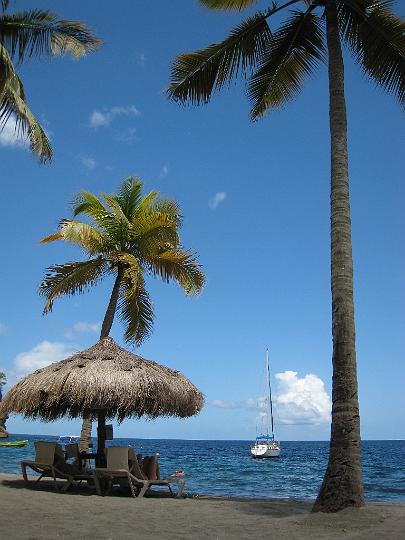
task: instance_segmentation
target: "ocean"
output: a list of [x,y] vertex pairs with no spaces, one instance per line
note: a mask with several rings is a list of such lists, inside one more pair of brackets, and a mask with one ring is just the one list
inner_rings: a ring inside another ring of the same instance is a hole
[[[250,457],[250,441],[171,440],[167,439],[114,439],[113,444],[117,446],[132,446],[138,454],[148,455],[158,452],[162,476],[170,473],[177,469],[183,469],[186,474],[186,491],[193,493],[230,497],[253,498],[279,498],[314,499],[319,489],[327,463],[328,443],[323,441],[294,441],[282,442],[282,453],[280,458],[269,460],[256,460]],[[405,501],[405,441],[362,441],[363,473],[366,501]],[[20,473],[19,462],[23,459],[33,459],[35,454],[34,447],[34,440],[56,440],[58,437],[25,435],[19,434],[0,441],[28,439],[30,444],[22,448],[14,448],[0,447],[0,472]]]

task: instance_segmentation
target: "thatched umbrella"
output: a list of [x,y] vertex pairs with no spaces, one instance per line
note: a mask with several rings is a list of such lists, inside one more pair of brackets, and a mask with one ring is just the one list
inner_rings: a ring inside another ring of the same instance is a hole
[[101,340],[91,347],[68,358],[40,369],[25,377],[10,389],[0,405],[0,418],[10,413],[19,413],[29,418],[52,421],[62,417],[98,419],[98,451],[100,460],[105,446],[105,420],[115,418],[121,421],[125,418],[145,416],[152,419],[161,416],[191,417],[201,411],[204,401],[203,395],[188,379],[179,372],[133,354],[118,346],[111,337]]

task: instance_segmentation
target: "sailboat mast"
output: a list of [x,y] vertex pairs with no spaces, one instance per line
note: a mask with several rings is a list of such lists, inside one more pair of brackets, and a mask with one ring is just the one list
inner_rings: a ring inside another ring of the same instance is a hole
[[272,437],[274,441],[274,428],[273,413],[272,398],[271,389],[270,376],[269,359],[268,348],[266,351],[266,358],[267,378],[268,388],[269,406],[270,408],[271,426]]

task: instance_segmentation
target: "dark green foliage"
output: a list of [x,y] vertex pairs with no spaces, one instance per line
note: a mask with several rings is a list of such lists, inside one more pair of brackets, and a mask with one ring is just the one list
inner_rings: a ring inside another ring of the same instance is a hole
[[320,61],[324,59],[324,50],[322,26],[318,17],[309,10],[305,12],[296,11],[280,28],[274,35],[269,46],[262,57],[262,64],[250,80],[248,87],[248,94],[253,104],[251,115],[253,119],[265,114],[270,109],[280,107],[293,98],[301,89],[304,76],[312,73]]
[[28,138],[31,150],[37,155],[41,163],[52,160],[52,150],[47,135],[28,107],[22,82],[16,72],[13,62],[21,63],[28,58],[45,55],[50,56],[60,54],[71,53],[76,59],[96,49],[101,43],[85,25],[73,21],[57,19],[56,15],[51,12],[37,9],[11,14],[4,12],[10,3],[6,0],[2,0],[3,13],[0,13],[0,132],[11,118],[15,119],[16,134],[24,139]]
[[[215,90],[221,90],[225,83],[241,75],[247,79],[247,93],[252,102],[251,118],[255,119],[275,108],[283,106],[299,92],[306,76],[312,73],[319,63],[325,59],[324,2],[305,1],[303,10],[292,12],[273,33],[267,22],[271,16],[299,2],[293,0],[284,4],[272,3],[268,10],[259,12],[239,24],[223,41],[191,53],[178,55],[171,65],[171,81],[166,92],[170,99],[182,103],[198,104],[208,102]],[[395,95],[403,105],[405,95],[405,23],[392,13],[392,2],[381,0],[336,0],[340,31],[345,42],[357,61],[368,75],[387,92]],[[239,10],[254,4],[254,1],[230,0],[199,0],[202,4],[211,9]]]

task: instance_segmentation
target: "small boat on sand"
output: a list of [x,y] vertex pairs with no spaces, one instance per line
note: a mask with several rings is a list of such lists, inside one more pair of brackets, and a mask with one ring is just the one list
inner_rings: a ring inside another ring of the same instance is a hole
[[27,440],[21,440],[19,441],[14,441],[4,442],[0,442],[0,447],[23,447],[27,445],[29,441]]

